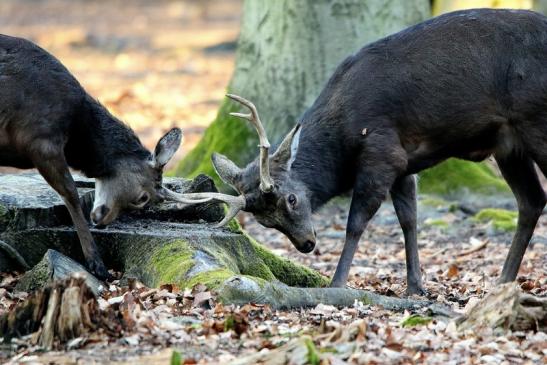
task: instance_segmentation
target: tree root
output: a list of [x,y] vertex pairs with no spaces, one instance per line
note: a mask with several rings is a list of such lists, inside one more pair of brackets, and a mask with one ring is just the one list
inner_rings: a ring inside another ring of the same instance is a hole
[[0,250],[2,250],[5,252],[19,264],[23,269],[28,270],[30,269],[30,267],[25,260],[19,253],[17,250],[10,245],[1,240],[0,241]]
[[234,276],[223,283],[218,290],[219,296],[224,302],[243,305],[248,302],[269,304],[273,309],[283,309],[307,307],[314,307],[320,303],[339,307],[346,306],[352,306],[357,300],[364,304],[381,306],[386,309],[396,311],[427,309],[431,315],[446,317],[454,317],[455,313],[450,309],[438,303],[425,300],[407,299],[390,297],[362,290],[347,288],[305,288],[291,287],[278,282],[267,282],[261,285],[246,276]]

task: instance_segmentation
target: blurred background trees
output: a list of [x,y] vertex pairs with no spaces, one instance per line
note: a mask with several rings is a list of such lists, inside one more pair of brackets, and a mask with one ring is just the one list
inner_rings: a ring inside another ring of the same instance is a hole
[[[397,1],[365,0],[320,1],[308,0],[297,1],[285,0],[274,1],[256,0],[245,0],[234,73],[227,91],[241,95],[254,102],[258,109],[270,140],[273,144],[278,143],[297,121],[299,116],[311,105],[338,64],[346,57],[368,43],[431,17],[431,2],[427,0]],[[208,173],[220,182],[211,165],[210,157],[213,152],[220,152],[242,166],[251,161],[257,154],[257,138],[250,126],[228,115],[239,106],[225,99],[222,103],[217,116],[197,146],[177,167],[176,174],[182,176],[194,176],[200,173]],[[486,192],[508,191],[506,184],[496,176],[489,166],[452,159],[442,165],[424,172],[420,183],[420,191],[445,195],[455,193],[462,189]],[[434,12],[438,14],[460,8],[470,7],[474,1],[438,0],[433,2]],[[474,2],[478,6],[510,6],[510,1],[478,1]],[[513,1],[511,6],[526,7],[526,1]]]
[[[294,125],[300,116],[313,102],[336,67],[345,57],[361,48],[365,44],[428,18],[430,14],[429,0],[395,1],[371,0],[361,1],[349,0],[327,1],[305,0],[245,0],[244,5],[234,73],[227,91],[246,97],[256,105],[271,143],[277,143]],[[257,137],[251,127],[240,120],[230,117],[228,113],[239,106],[225,99],[215,120],[208,129],[198,145],[181,163],[177,169],[177,175],[192,176],[204,172],[215,177],[210,160],[211,153],[218,151],[242,166],[249,162],[257,155]]]

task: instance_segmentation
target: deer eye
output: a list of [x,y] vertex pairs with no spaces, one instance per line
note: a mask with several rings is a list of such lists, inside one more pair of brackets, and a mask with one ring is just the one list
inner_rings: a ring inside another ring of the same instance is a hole
[[140,207],[145,205],[149,200],[150,199],[150,195],[146,192],[145,192],[141,194],[141,195],[133,204],[136,206]]
[[296,196],[294,194],[290,194],[287,199],[288,202],[291,206],[293,208],[296,206],[297,200]]

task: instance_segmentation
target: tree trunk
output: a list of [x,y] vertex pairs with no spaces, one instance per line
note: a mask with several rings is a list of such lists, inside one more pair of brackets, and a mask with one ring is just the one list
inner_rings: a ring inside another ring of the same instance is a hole
[[533,4],[535,8],[536,3],[544,2],[542,0],[468,0],[433,0],[433,14],[438,15],[457,10],[473,8],[522,8],[527,9]]
[[534,0],[532,9],[545,15],[547,15],[547,0]]
[[[296,122],[299,116],[311,105],[338,64],[346,57],[368,43],[421,21],[430,15],[429,0],[398,1],[366,0],[275,0],[245,0],[240,36],[236,58],[236,68],[228,90],[253,101],[257,107],[271,143],[277,143]],[[257,156],[257,136],[249,125],[227,114],[240,106],[225,99],[215,120],[208,129],[199,144],[181,163],[176,171],[178,175],[189,176],[205,173],[215,176],[210,160],[212,152],[223,153],[242,166]]]

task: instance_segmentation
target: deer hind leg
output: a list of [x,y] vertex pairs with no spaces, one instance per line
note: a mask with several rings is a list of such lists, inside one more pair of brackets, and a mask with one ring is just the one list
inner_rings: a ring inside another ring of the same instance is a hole
[[50,142],[45,141],[41,143],[33,143],[34,149],[31,154],[33,162],[40,173],[50,185],[62,198],[69,212],[76,229],[86,261],[87,266],[98,278],[103,279],[108,278],[109,274],[100,256],[99,252],[90,232],[88,225],[83,213],[74,181],[70,173],[63,151]]
[[521,263],[527,247],[532,236],[538,220],[546,203],[546,197],[535,170],[532,158],[523,153],[513,152],[508,155],[500,156],[496,156],[496,160],[503,176],[509,185],[513,192],[517,201],[519,213],[516,233],[513,238],[511,246],[503,268],[502,273],[498,281],[500,283],[510,282],[515,280]]
[[414,175],[399,177],[395,182],[391,190],[391,195],[394,207],[401,227],[404,235],[407,272],[407,295],[417,294],[422,295],[426,294],[422,284],[422,279],[419,258],[417,240],[417,224],[416,181]]

